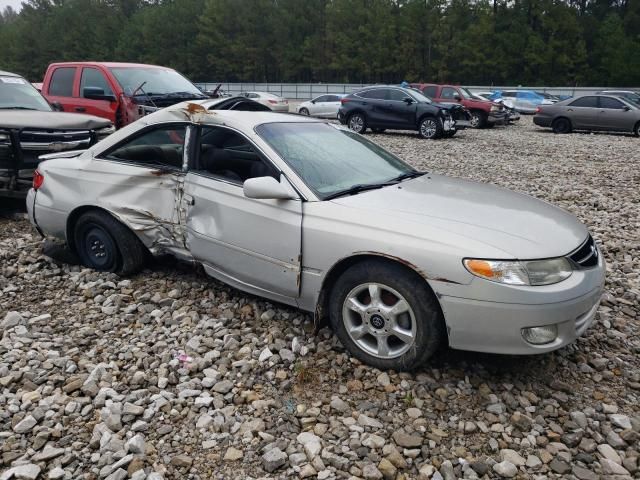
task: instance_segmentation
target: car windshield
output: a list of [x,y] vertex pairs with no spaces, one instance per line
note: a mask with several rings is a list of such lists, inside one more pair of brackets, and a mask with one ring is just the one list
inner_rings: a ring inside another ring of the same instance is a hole
[[417,172],[401,160],[370,141],[355,133],[343,128],[324,123],[269,123],[258,126],[256,131],[280,156],[315,193],[319,198],[324,199],[342,191],[360,185],[375,185],[392,181],[403,175]]
[[4,76],[0,76],[0,109],[20,109],[44,111],[52,111],[51,107],[38,90],[31,85],[28,81],[20,77]]
[[640,106],[640,95],[630,92],[625,92],[617,95],[632,103],[638,106]]
[[432,102],[432,100],[426,96],[420,91],[417,89],[411,88],[407,88],[409,89],[405,89],[413,98],[419,102],[433,103]]
[[124,91],[128,95],[165,95],[173,93],[190,94],[199,97],[206,97],[201,91],[187,79],[174,70],[162,68],[128,67],[112,67],[111,71]]
[[461,87],[459,89],[462,93],[462,94],[466,99],[470,99],[474,98],[474,94],[469,91],[468,89]]

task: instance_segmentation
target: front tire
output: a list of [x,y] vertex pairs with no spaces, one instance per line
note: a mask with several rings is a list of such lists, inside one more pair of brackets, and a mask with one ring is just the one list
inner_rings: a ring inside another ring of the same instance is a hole
[[638,122],[635,127],[634,132],[634,134],[636,137],[640,137],[640,122]]
[[353,356],[365,363],[380,369],[409,370],[419,367],[438,350],[444,339],[444,321],[440,307],[425,280],[415,273],[398,264],[383,260],[371,260],[354,265],[340,276],[331,292],[330,317],[334,331],[342,343]]
[[554,120],[552,124],[552,129],[554,133],[559,134],[566,134],[570,133],[572,129],[571,124],[569,120],[565,118],[559,118]]
[[364,134],[366,130],[367,126],[366,117],[361,113],[355,113],[350,115],[347,122],[348,128],[355,132],[360,134]]
[[484,112],[475,110],[471,112],[471,118],[470,123],[473,128],[484,128],[487,124],[487,114]]
[[442,137],[443,131],[443,126],[442,121],[438,118],[429,116],[424,118],[420,121],[419,127],[418,129],[421,136],[426,139],[437,139]]
[[125,226],[109,214],[102,211],[90,211],[80,216],[75,225],[74,232],[74,244],[76,252],[84,265],[96,270],[116,273],[122,276],[133,274],[143,267],[147,254],[147,250],[138,238]]
[[300,114],[302,115],[309,116],[309,112],[307,108],[301,108],[299,111]]

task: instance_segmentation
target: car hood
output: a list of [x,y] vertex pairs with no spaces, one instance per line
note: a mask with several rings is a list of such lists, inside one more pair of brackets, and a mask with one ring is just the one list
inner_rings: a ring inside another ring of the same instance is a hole
[[29,110],[0,110],[0,127],[17,129],[28,128],[54,130],[97,129],[110,126],[111,122],[107,119],[90,115],[50,111],[52,112]]
[[[403,221],[408,234],[419,235],[429,239],[436,236],[435,240],[465,243],[465,239],[492,247],[486,250],[492,254],[498,251],[504,252],[505,258],[534,259],[562,256],[576,249],[588,236],[587,229],[573,215],[557,207],[529,196],[498,187],[434,174],[427,175],[396,185],[333,200],[343,206],[370,211],[367,217],[376,221]],[[470,254],[481,254],[476,248]]]

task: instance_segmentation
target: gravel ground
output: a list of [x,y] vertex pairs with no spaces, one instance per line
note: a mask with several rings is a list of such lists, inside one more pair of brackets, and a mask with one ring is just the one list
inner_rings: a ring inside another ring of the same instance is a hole
[[422,141],[413,133],[370,136],[417,167],[504,186],[542,198],[572,212],[588,225],[605,252],[608,268],[607,291],[595,323],[576,344],[540,357],[512,357],[445,351],[418,373],[381,372],[351,360],[328,330],[313,336],[309,315],[238,292],[205,276],[193,267],[164,259],[129,280],[57,263],[40,254],[40,239],[23,218],[0,218],[0,425],[0,478],[131,479],[289,478],[444,479],[468,478],[575,479],[640,478],[638,461],[640,430],[640,342],[638,331],[640,296],[640,140],[630,136],[579,134],[557,136],[534,127],[526,116],[518,126],[481,131],[466,131],[447,141]]

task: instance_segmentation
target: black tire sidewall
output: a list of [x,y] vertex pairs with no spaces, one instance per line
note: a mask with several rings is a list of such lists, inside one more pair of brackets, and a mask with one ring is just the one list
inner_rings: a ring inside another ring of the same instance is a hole
[[[554,133],[561,134],[565,134],[570,132],[571,128],[570,123],[567,119],[563,118],[560,118],[553,121],[552,128],[554,132]],[[561,129],[558,127],[561,126],[561,125],[565,127]]]
[[302,115],[309,116],[309,112],[308,109],[304,108],[301,108],[299,112]]
[[[355,358],[367,364],[383,370],[392,369],[398,371],[405,371],[417,368],[438,350],[445,338],[444,319],[438,302],[424,279],[414,272],[392,262],[371,260],[354,265],[342,274],[332,288],[330,302],[330,319],[334,331],[342,343]],[[383,359],[375,357],[360,349],[347,333],[342,317],[342,310],[344,301],[349,292],[357,286],[369,282],[373,282],[389,286],[401,294],[410,305],[413,310],[416,322],[416,336],[414,346],[401,356],[391,359]]]
[[471,114],[473,119],[474,117],[478,119],[476,125],[472,127],[474,128],[484,128],[486,125],[487,120],[487,116],[484,112],[480,111],[473,111]]

